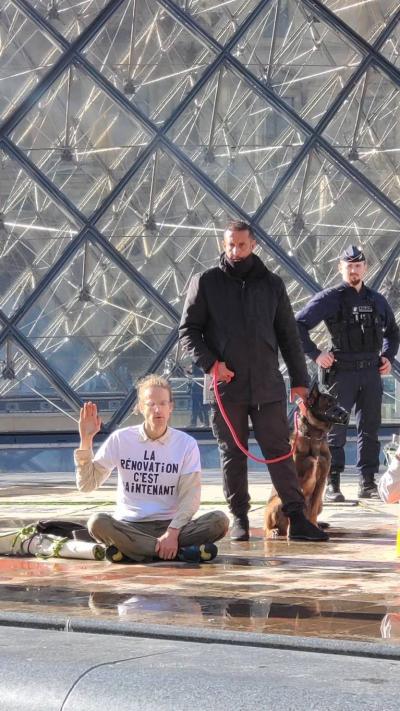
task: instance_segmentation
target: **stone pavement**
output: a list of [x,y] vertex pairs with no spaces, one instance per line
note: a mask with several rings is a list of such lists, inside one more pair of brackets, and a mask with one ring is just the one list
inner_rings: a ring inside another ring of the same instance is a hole
[[[341,505],[329,505],[324,508],[322,519],[330,524],[331,542],[314,544],[283,540],[265,541],[262,534],[263,506],[269,486],[266,475],[250,474],[252,538],[248,543],[234,543],[227,538],[218,545],[220,554],[214,563],[200,566],[169,562],[159,562],[148,565],[114,565],[107,562],[27,558],[0,558],[0,598],[2,611],[65,614],[73,617],[151,623],[230,630],[244,630],[266,634],[298,635],[334,639],[361,640],[397,643],[400,639],[400,606],[399,583],[400,561],[396,556],[397,506],[388,506],[376,501],[355,502],[357,487],[354,474],[350,471],[345,475],[343,490],[348,501]],[[17,475],[2,482],[0,505],[1,530],[11,530],[40,519],[61,518],[85,522],[91,513],[97,510],[112,511],[114,487],[113,480],[91,495],[76,492],[72,476],[48,475],[38,477]],[[204,476],[201,512],[216,508],[225,509],[218,472],[207,471]]]

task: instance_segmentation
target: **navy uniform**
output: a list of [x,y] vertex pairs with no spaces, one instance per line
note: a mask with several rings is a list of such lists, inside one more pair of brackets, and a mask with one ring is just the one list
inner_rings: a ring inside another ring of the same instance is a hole
[[[359,498],[378,497],[374,476],[378,472],[380,447],[378,433],[381,422],[382,382],[379,370],[382,356],[392,362],[399,347],[399,331],[393,312],[384,296],[362,284],[358,290],[345,281],[340,286],[321,291],[297,314],[296,318],[305,354],[315,361],[321,352],[310,337],[309,331],[324,321],[331,338],[331,351],[335,359],[331,367],[326,371],[328,387],[333,386],[341,405],[349,411],[355,406],[357,433],[357,470],[360,476]],[[340,489],[340,475],[345,466],[346,427],[335,426],[328,437],[332,458],[331,468],[326,495],[327,501],[344,501]],[[365,256],[358,247],[352,246],[344,251],[340,258],[342,262],[365,262]]]

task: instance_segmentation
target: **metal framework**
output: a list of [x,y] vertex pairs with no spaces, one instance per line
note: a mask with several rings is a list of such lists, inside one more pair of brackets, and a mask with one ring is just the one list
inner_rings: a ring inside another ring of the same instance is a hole
[[[87,396],[99,399],[108,430],[126,420],[135,398],[134,382],[148,371],[168,370],[184,393],[194,384],[177,349],[177,323],[190,276],[216,263],[224,223],[228,215],[250,220],[259,239],[258,251],[269,267],[283,276],[295,310],[316,291],[335,282],[337,255],[346,243],[361,243],[369,258],[371,285],[385,291],[398,317],[400,310],[399,266],[400,180],[399,158],[400,14],[397,0],[326,0],[139,0],[4,0],[0,14],[0,344],[3,432],[7,432],[10,406],[34,413],[38,402],[43,406],[43,427],[65,428]],[[388,382],[388,404],[397,418],[400,414],[393,380]],[[33,421],[25,416],[23,428],[29,433]],[[395,362],[394,377],[399,379],[400,365]]]

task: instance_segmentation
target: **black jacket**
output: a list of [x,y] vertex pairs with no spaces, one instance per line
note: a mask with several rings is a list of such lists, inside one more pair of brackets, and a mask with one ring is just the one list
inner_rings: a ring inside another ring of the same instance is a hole
[[221,255],[220,265],[192,278],[189,287],[179,329],[181,343],[185,352],[189,354],[195,363],[207,373],[216,360],[225,361],[227,367],[236,373],[230,384],[221,384],[220,391],[224,398],[231,401],[255,404],[277,401],[286,398],[283,378],[279,370],[278,347],[287,366],[292,386],[307,386],[309,381],[302,347],[291,305],[282,279],[268,270],[255,254],[253,267],[244,280],[233,276],[225,260],[225,255]]

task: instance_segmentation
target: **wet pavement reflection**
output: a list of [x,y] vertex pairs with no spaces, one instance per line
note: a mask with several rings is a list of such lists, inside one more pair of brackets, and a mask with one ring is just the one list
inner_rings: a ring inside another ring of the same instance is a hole
[[[324,519],[330,523],[330,543],[311,544],[281,540],[264,541],[261,527],[263,508],[251,514],[252,536],[248,543],[234,543],[226,539],[219,544],[219,555],[212,563],[203,565],[160,562],[147,565],[116,565],[99,561],[0,557],[0,608],[2,612],[22,612],[114,620],[120,623],[155,623],[183,626],[365,641],[400,642],[400,596],[399,587],[400,559],[396,558],[395,541],[398,508],[373,502],[360,506],[334,506],[324,508]],[[48,507],[53,506],[60,518],[71,518],[72,492],[67,489],[65,508],[42,489],[40,495]],[[11,505],[12,487],[6,491],[8,499],[0,507],[3,530],[16,517]],[[76,520],[83,520],[100,504],[92,501],[76,511]],[[28,504],[25,513],[17,516],[20,526],[33,516]]]
[[144,622],[258,632],[357,640],[400,640],[400,597],[397,593],[400,564],[391,554],[391,560],[378,560],[375,549],[363,547],[364,559],[352,560],[343,555],[342,541],[339,537],[327,545],[289,544],[285,541],[266,542],[259,536],[244,544],[223,543],[217,561],[207,565],[190,565],[160,562],[149,565],[116,565],[96,561],[46,560],[27,558],[0,558],[0,606],[2,611],[32,612],[84,617],[92,616],[136,623]]

